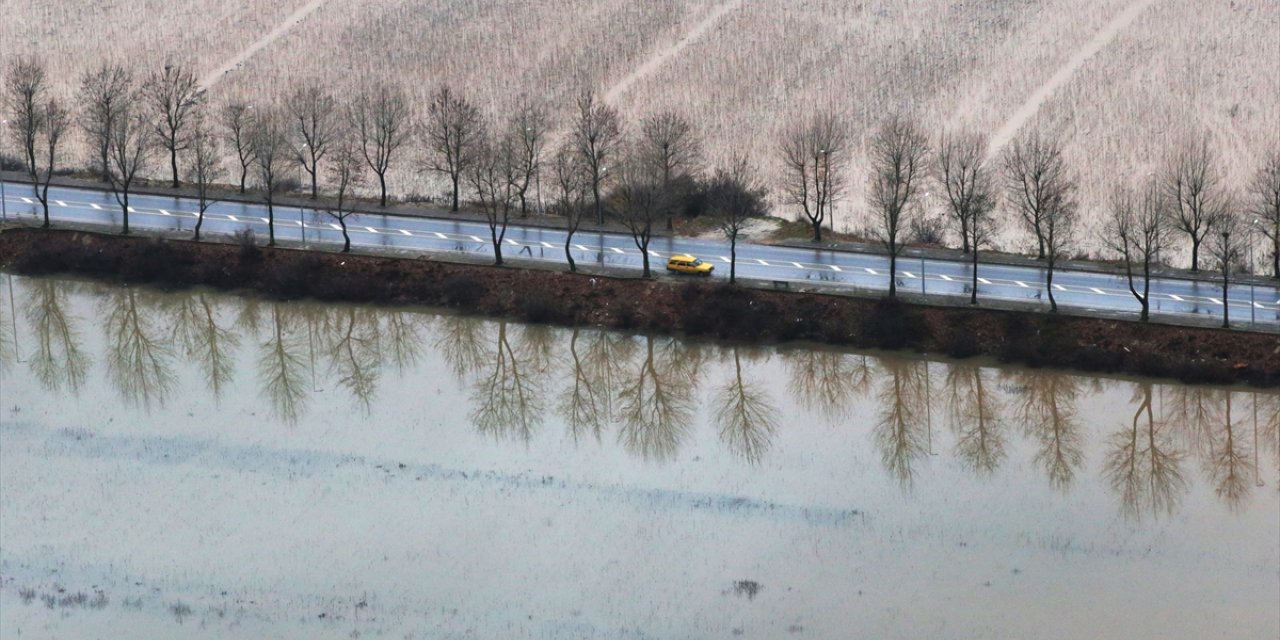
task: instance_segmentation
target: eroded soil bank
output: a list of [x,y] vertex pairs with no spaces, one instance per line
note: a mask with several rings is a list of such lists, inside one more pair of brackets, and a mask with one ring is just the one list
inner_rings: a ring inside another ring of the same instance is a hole
[[283,298],[313,297],[319,300],[448,306],[480,314],[521,318],[526,321],[684,334],[754,342],[802,340],[863,348],[906,349],[964,357],[988,355],[1010,363],[1173,378],[1188,382],[1280,384],[1280,340],[1271,335],[982,309],[914,306],[883,301],[804,293],[753,290],[712,283],[683,283],[492,266],[119,236],[67,230],[7,229],[0,236],[3,267],[25,274],[73,273],[110,280],[173,287],[200,285],[223,289],[248,289]]

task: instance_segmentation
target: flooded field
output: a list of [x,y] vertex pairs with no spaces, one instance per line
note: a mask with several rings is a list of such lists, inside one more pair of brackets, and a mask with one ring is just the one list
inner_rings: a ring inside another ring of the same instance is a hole
[[756,348],[469,318],[430,311],[273,302],[206,292],[164,293],[60,279],[0,278],[0,638],[182,637],[187,638],[1276,638],[1280,633],[1280,393],[1086,377],[1050,371],[798,347]]

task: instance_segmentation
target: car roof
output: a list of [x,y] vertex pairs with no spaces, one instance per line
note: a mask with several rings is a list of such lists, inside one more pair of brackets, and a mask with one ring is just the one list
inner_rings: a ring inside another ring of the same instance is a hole
[[676,254],[670,256],[669,260],[677,260],[692,261],[698,259],[693,256],[688,254]]

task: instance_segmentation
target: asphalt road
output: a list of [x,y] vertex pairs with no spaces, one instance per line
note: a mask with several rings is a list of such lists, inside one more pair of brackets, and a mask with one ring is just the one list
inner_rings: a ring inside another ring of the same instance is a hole
[[[888,290],[888,258],[882,255],[739,243],[737,274],[746,278],[881,290]],[[356,214],[347,219],[353,245],[416,252],[459,252],[492,256],[488,225],[481,222],[374,214]],[[1059,269],[1054,273],[1054,294],[1059,306],[1083,312],[1136,314],[1141,308],[1121,275]],[[1173,320],[1222,316],[1223,303],[1220,283],[1164,277],[1151,282],[1151,313]],[[935,259],[899,258],[897,275],[899,291],[967,297],[972,268],[965,262]],[[997,299],[1048,308],[1043,268],[982,263],[978,268],[980,300]],[[50,190],[51,217],[58,222],[119,227],[122,221],[121,209],[110,192],[54,186]],[[1271,285],[1232,284],[1228,298],[1233,326],[1269,331],[1280,330],[1280,290]],[[197,222],[193,200],[165,196],[131,195],[130,226],[137,230],[192,230]],[[277,239],[333,248],[343,241],[338,223],[322,212],[278,205],[275,209]],[[640,270],[641,254],[629,235],[594,231],[576,233],[571,248],[575,261]],[[564,230],[512,224],[506,233],[504,256],[564,263]],[[652,269],[663,271],[667,255],[687,252],[717,265],[714,277],[728,277],[728,244],[721,240],[656,237],[649,247]],[[261,238],[267,236],[265,205],[219,201],[207,211],[202,234],[230,234],[249,226]],[[29,220],[41,214],[29,184],[5,183],[5,215]]]

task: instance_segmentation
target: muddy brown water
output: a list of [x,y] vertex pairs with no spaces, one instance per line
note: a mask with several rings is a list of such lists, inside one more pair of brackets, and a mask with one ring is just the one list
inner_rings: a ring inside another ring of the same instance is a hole
[[684,638],[688,637],[1065,638],[1273,638],[1280,635],[1280,393],[1226,389],[795,346],[758,348],[472,318],[425,310],[275,302],[208,292],[167,293],[66,280],[0,277],[0,637],[143,637]]

